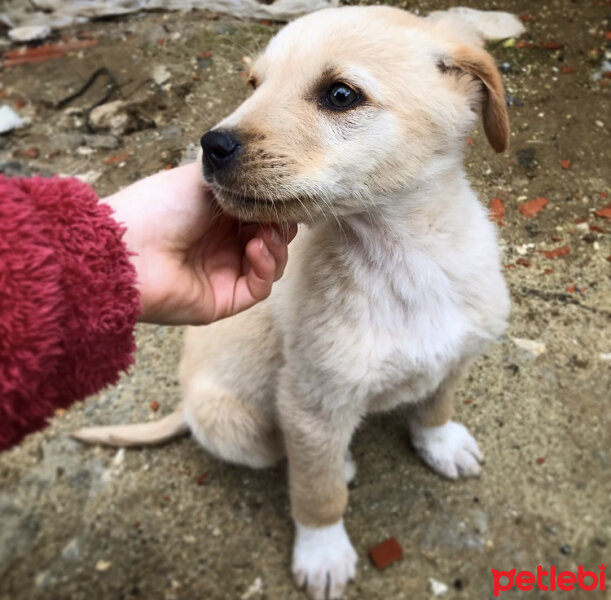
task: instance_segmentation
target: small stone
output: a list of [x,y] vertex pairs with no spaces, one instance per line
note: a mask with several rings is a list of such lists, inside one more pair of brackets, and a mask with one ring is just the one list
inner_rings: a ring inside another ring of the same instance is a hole
[[23,119],[8,105],[4,105],[0,107],[0,135],[22,127],[25,123]]
[[560,552],[564,555],[570,555],[572,551],[572,549],[570,545],[566,544],[560,547]]
[[167,82],[171,78],[171,74],[165,65],[154,65],[152,72],[152,77],[157,85],[161,85]]
[[110,568],[112,564],[110,561],[100,560],[96,563],[95,567],[97,571],[104,572],[110,569]]
[[83,140],[85,144],[91,148],[96,149],[117,149],[120,144],[118,138],[112,135],[97,134],[93,135],[88,134],[83,136]]
[[41,40],[49,36],[51,32],[51,28],[46,25],[33,25],[31,26],[24,26],[11,29],[8,34],[11,40],[17,42],[28,42],[37,40]]
[[114,457],[113,458],[113,465],[118,466],[122,464],[124,460],[125,454],[125,448],[120,448],[116,453]]
[[261,577],[257,577],[254,581],[245,592],[241,596],[241,600],[249,600],[255,596],[262,595],[263,591],[263,583]]
[[516,156],[517,154],[518,163],[527,170],[530,171],[534,170],[538,165],[536,158],[536,152],[534,148],[525,148],[517,151]]
[[448,592],[449,588],[446,584],[433,578],[429,578],[428,582],[431,590],[435,597],[439,597],[444,595]]
[[535,358],[541,355],[546,351],[546,347],[544,343],[534,340],[527,339],[523,338],[519,338],[511,337],[512,341],[519,347],[526,351]]
[[92,128],[96,131],[109,131],[116,136],[121,136],[130,130],[135,129],[135,121],[128,109],[128,105],[122,100],[112,101],[96,107],[90,112],[89,122]]

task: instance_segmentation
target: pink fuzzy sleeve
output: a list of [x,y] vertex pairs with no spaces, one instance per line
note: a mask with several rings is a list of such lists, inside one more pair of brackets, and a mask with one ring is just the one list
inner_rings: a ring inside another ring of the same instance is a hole
[[132,354],[135,349],[134,328],[139,313],[140,299],[135,284],[136,275],[122,239],[123,229],[112,219],[110,207],[99,203],[94,190],[77,180],[54,178],[8,179],[0,174],[0,451],[14,445],[28,433],[43,428],[57,408],[63,408],[117,380],[120,372],[133,362]]

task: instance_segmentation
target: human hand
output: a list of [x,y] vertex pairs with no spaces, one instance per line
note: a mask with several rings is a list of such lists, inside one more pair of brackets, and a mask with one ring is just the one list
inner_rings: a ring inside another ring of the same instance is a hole
[[221,212],[211,192],[203,180],[199,163],[192,164],[161,172],[139,181],[103,200],[113,209],[115,219],[127,228],[123,239],[132,255],[131,260],[136,269],[142,304],[141,321],[163,324],[206,324],[247,309],[270,294],[273,282],[281,277],[287,262],[287,245],[296,234],[296,226],[285,227],[244,224]]

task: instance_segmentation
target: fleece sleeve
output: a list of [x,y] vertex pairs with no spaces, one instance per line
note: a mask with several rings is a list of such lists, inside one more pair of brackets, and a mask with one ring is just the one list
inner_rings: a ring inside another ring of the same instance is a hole
[[140,308],[139,293],[135,287],[136,275],[122,239],[123,229],[112,217],[110,207],[100,203],[92,188],[75,179],[45,178],[10,179],[0,175],[0,451],[14,445],[28,433],[43,428],[56,409],[64,408],[114,382],[133,361],[132,354],[135,349],[134,328]]

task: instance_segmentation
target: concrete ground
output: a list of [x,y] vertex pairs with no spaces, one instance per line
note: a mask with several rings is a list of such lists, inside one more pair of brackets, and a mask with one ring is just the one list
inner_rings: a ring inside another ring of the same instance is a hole
[[[579,564],[598,573],[598,565],[611,563],[610,299],[608,221],[594,213],[610,204],[610,80],[600,71],[609,43],[609,2],[552,0],[546,2],[471,0],[470,7],[506,9],[526,17],[525,43],[490,46],[504,72],[513,130],[510,151],[497,156],[488,148],[480,127],[468,142],[466,160],[470,177],[486,205],[497,197],[506,209],[501,233],[506,276],[514,299],[509,334],[478,360],[456,395],[457,417],[472,430],[487,458],[482,478],[453,483],[441,479],[423,466],[410,448],[404,427],[391,415],[369,420],[357,435],[352,448],[359,469],[346,516],[347,527],[360,558],[358,580],[348,588],[347,599],[427,599],[434,596],[429,578],[449,586],[444,599],[492,599],[492,568],[534,571],[538,564],[576,571]],[[81,446],[67,435],[80,426],[158,419],[179,402],[176,372],[182,333],[179,328],[140,326],[135,367],[115,386],[55,417],[50,427],[0,457],[0,600],[161,599],[300,599],[289,575],[292,534],[284,466],[258,473],[216,462],[187,437],[162,447],[122,451]],[[63,31],[61,35],[98,40],[98,45],[53,61],[6,68],[0,73],[2,100],[32,119],[30,127],[0,137],[0,171],[11,173],[53,172],[84,175],[104,195],[152,171],[183,161],[185,148],[248,95],[240,73],[246,67],[241,57],[263,45],[279,26],[202,14],[151,13],[91,23]],[[115,73],[120,92],[138,116],[132,130],[117,136],[86,133],[83,110],[104,94],[102,83],[61,111],[54,103],[79,87],[96,68],[106,65]],[[393,535],[403,547],[404,559],[379,572],[368,562],[368,548]],[[608,592],[513,592],[501,598],[609,598]],[[538,196],[549,199],[542,211],[528,219],[517,208]],[[424,12],[448,4],[437,0],[401,3]],[[160,64],[170,76],[159,86],[150,76]],[[570,252],[553,259],[542,253],[566,246]],[[522,338],[543,344],[527,350]]]

